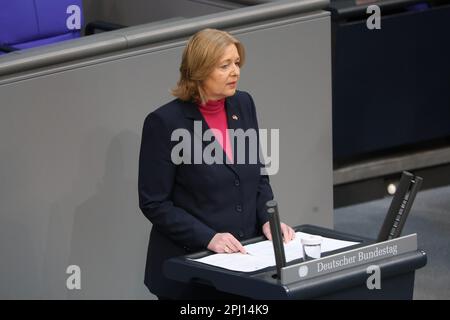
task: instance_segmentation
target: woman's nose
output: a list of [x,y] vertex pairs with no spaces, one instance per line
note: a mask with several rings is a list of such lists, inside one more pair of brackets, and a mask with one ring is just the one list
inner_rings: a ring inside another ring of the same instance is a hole
[[240,74],[240,69],[239,65],[235,64],[233,64],[233,69],[232,67],[231,75],[235,76],[239,76]]

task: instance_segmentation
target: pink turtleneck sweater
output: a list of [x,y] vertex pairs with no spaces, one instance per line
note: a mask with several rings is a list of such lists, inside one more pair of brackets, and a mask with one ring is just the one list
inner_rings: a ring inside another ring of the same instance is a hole
[[[217,101],[209,101],[205,104],[199,104],[199,110],[203,116],[209,127],[213,132],[217,141],[220,143],[228,158],[232,163],[232,159],[233,159],[229,135],[226,133],[227,128],[228,130],[226,112],[224,102],[225,104],[225,98]],[[219,139],[216,129],[222,134],[223,139]]]

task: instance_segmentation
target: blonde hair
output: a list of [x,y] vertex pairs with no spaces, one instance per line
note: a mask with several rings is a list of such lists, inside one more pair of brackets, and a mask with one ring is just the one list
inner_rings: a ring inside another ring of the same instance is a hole
[[231,44],[235,44],[240,58],[240,67],[245,63],[245,50],[243,46],[238,40],[228,33],[220,30],[207,28],[200,31],[193,35],[189,40],[183,52],[181,64],[179,69],[180,73],[180,77],[176,87],[172,90],[172,94],[182,100],[187,101],[197,101],[206,102],[206,98],[202,88],[202,83],[211,73],[218,64],[226,49]]

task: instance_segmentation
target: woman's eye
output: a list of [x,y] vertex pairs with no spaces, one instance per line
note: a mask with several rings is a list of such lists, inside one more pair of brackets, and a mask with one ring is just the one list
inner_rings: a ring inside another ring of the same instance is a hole
[[[228,69],[226,68],[230,67],[231,63],[227,63],[227,64],[220,65],[220,68],[223,69]],[[238,61],[234,63],[236,66],[240,67],[240,61]]]

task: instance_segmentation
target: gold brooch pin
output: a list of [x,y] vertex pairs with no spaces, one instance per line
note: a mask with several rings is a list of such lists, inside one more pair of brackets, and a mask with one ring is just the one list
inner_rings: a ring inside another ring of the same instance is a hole
[[236,115],[232,115],[232,119],[234,120],[238,120],[238,116]]

